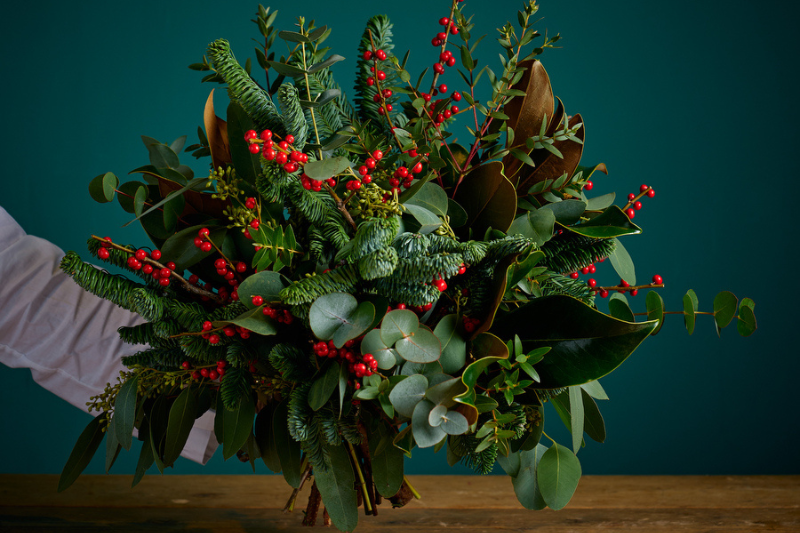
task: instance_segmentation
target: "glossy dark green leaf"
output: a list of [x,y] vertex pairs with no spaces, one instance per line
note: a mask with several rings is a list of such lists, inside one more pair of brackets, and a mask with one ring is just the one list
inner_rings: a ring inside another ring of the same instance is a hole
[[714,313],[714,319],[719,329],[725,328],[732,320],[736,316],[736,312],[738,303],[738,298],[732,293],[728,291],[721,291],[715,298],[713,303]]
[[428,234],[439,228],[442,224],[442,222],[436,214],[422,206],[411,204],[406,204],[404,207],[414,218],[419,224],[420,228],[416,231],[421,234]]
[[443,217],[447,215],[448,207],[448,200],[447,193],[437,184],[430,182],[426,182],[421,187],[412,197],[404,202],[404,205],[416,205],[422,207],[439,216]]
[[252,301],[252,297],[256,295],[261,296],[264,303],[276,302],[280,302],[280,297],[279,295],[285,284],[280,274],[273,271],[262,271],[247,277],[239,286],[237,291],[241,302],[251,309],[256,307]]
[[641,228],[631,222],[627,216],[618,206],[612,205],[601,214],[587,222],[577,225],[568,227],[569,231],[588,237],[597,238],[608,238],[641,233]]
[[294,488],[298,488],[302,474],[301,471],[301,449],[299,443],[294,440],[288,430],[288,399],[284,399],[275,410],[273,421],[273,431],[277,450],[283,475],[287,483]]
[[662,297],[655,291],[649,291],[646,298],[647,316],[649,321],[656,321],[657,325],[650,335],[656,335],[660,330],[663,325],[664,317],[664,303]]
[[555,442],[542,456],[537,469],[537,482],[543,499],[551,509],[559,510],[565,507],[577,488],[581,475],[581,466],[576,456],[567,448]]
[[379,422],[375,427],[369,438],[369,443],[372,472],[376,488],[381,495],[387,498],[394,496],[400,490],[404,477],[404,453],[392,444],[393,434],[385,423]]
[[466,358],[466,341],[463,339],[458,331],[458,316],[455,314],[451,314],[442,318],[437,325],[433,332],[441,342],[441,356],[439,360],[442,367],[442,371],[447,374],[452,374],[463,368]]
[[351,166],[351,162],[344,156],[338,156],[310,162],[304,165],[303,170],[306,175],[311,179],[318,180],[325,180],[335,176],[345,171]]
[[320,297],[312,304],[309,314],[309,320],[311,328],[317,338],[324,340],[333,340],[336,347],[341,348],[346,342],[363,334],[372,323],[375,315],[375,309],[372,303],[368,302],[359,303],[352,295],[344,293],[332,293]]
[[103,424],[106,417],[106,413],[102,413],[91,421],[82,432],[77,441],[62,471],[58,484],[58,492],[61,492],[72,485],[86,467],[94,455],[105,435],[102,429]]
[[698,300],[695,292],[690,288],[683,297],[684,322],[689,335],[693,334],[696,322],[696,313],[698,309]]
[[134,487],[140,482],[146,472],[153,464],[155,460],[153,455],[152,448],[150,445],[149,428],[149,424],[143,424],[139,432],[139,436],[143,441],[140,452],[131,486]]
[[121,386],[116,398],[114,412],[114,426],[116,435],[116,439],[126,450],[130,450],[132,443],[132,434],[136,415],[137,401],[138,373],[136,376],[128,380]]
[[505,232],[513,222],[516,211],[517,201],[516,189],[503,173],[503,165],[499,162],[492,162],[483,165],[469,173],[459,186],[455,199],[464,209],[468,215],[466,227],[471,228],[476,235],[483,235],[489,227]]
[[256,417],[254,430],[255,440],[260,452],[261,458],[264,463],[272,472],[277,473],[281,471],[280,459],[278,454],[276,441],[274,435],[273,426],[274,410],[272,405],[267,405],[260,411]]
[[164,454],[164,462],[167,466],[173,464],[175,460],[179,457],[188,439],[189,434],[195,422],[197,411],[197,399],[190,387],[186,387],[178,396],[172,405],[170,409],[165,439]]
[[105,472],[108,473],[118,456],[122,447],[117,438],[115,428],[115,417],[112,417],[110,422],[106,430],[106,451]]
[[627,299],[623,293],[614,293],[610,298],[608,303],[610,315],[615,318],[628,322],[635,322],[635,317],[629,306]]
[[592,398],[600,400],[608,400],[609,398],[599,381],[590,381],[592,382],[585,383],[581,385],[581,388],[589,394]]
[[96,176],[89,184],[89,191],[90,195],[96,202],[105,203],[113,201],[115,194],[115,192],[119,184],[119,180],[111,171],[104,174]]
[[402,338],[396,342],[395,349],[400,356],[407,361],[415,363],[431,363],[439,360],[441,353],[441,342],[428,327],[421,326],[418,330],[409,336]]
[[226,460],[234,455],[244,446],[253,430],[255,411],[255,405],[253,398],[250,394],[246,394],[241,399],[239,406],[233,410],[227,410],[224,415],[223,422],[223,459]]
[[333,524],[338,530],[351,532],[356,528],[358,521],[357,495],[354,486],[355,477],[345,444],[338,446],[325,446],[330,460],[330,464],[327,470],[315,469],[314,476],[324,504]]
[[230,323],[247,329],[257,334],[266,336],[275,335],[278,331],[278,327],[276,321],[264,315],[262,307],[248,310],[244,313],[228,321],[217,321],[213,322],[215,327],[220,327]]
[[630,255],[622,244],[618,239],[615,239],[616,245],[614,250],[609,257],[610,260],[613,267],[620,278],[632,285],[636,285],[635,269],[633,261]]
[[479,377],[493,364],[501,360],[508,359],[509,355],[506,344],[494,334],[488,333],[481,333],[472,342],[470,346],[470,352],[475,361],[467,366],[462,373],[461,379],[467,390],[455,398],[457,402],[462,404],[466,410],[461,412],[466,416],[471,425],[477,421],[478,411],[476,401],[476,394],[474,388]]
[[537,476],[537,468],[543,455],[547,449],[544,445],[539,444],[530,450],[523,450],[518,453],[519,457],[519,466],[516,475],[512,476],[512,482],[517,499],[521,503],[523,507],[529,510],[540,510],[545,509],[546,505],[538,485]]
[[394,408],[400,415],[411,418],[417,404],[425,397],[425,393],[428,388],[428,381],[426,377],[420,374],[414,374],[401,381],[394,387],[389,395],[389,399]]
[[597,442],[604,443],[606,436],[606,430],[604,420],[596,403],[592,397],[582,387],[580,391],[582,395],[584,418],[584,430],[588,436]]
[[151,164],[157,168],[176,168],[180,164],[178,156],[172,149],[171,147],[152,138],[145,136],[141,136],[144,143],[148,150]]
[[[534,384],[532,388],[557,388],[583,384],[598,379],[614,370],[631,354],[656,326],[655,322],[630,323],[613,318],[600,312],[572,297],[559,295],[537,298],[495,321],[492,332],[503,338],[510,338],[519,333],[526,351],[549,345],[552,349],[536,367],[542,379],[541,384]],[[571,318],[567,321],[562,318],[566,316]]]
[[[210,255],[194,245],[194,238],[198,236],[198,231],[205,226],[199,225],[187,228],[173,235],[166,240],[161,248],[163,256],[168,258],[176,263],[178,272],[189,268]],[[209,238],[217,247],[221,247],[227,232],[227,228],[218,226],[209,226]]]
[[740,335],[744,337],[752,335],[758,327],[754,313],[755,302],[749,298],[744,298],[739,305],[739,317],[737,321],[737,329]]
[[532,240],[539,246],[545,243],[552,237],[556,220],[554,212],[548,209],[539,209],[534,211],[530,211],[514,220],[508,230],[508,234],[520,234]]
[[571,225],[577,223],[587,208],[587,203],[581,200],[570,199],[543,205],[542,209],[548,209],[553,212],[558,223],[564,225]]
[[249,130],[254,130],[255,126],[252,120],[238,103],[232,102],[227,108],[227,124],[230,153],[236,172],[237,177],[254,186],[256,178],[261,172],[260,156],[250,152],[249,145],[244,139],[244,134]]
[[309,405],[315,412],[327,403],[339,383],[340,366],[338,363],[332,362],[322,374],[313,383],[309,391]]
[[459,228],[467,224],[468,220],[468,213],[454,200],[450,198],[448,200],[448,216],[450,217],[449,224],[452,228]]

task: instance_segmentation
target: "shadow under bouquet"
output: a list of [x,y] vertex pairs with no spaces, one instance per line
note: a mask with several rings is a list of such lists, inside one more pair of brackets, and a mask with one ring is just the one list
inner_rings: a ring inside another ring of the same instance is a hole
[[[224,120],[215,114],[213,89],[207,101],[198,143],[184,148],[185,137],[168,144],[143,136],[151,163],[131,171],[137,178],[123,183],[111,172],[96,177],[88,188],[98,202],[117,201],[140,222],[155,248],[116,244],[110,237],[91,237],[90,254],[129,273],[130,278],[96,269],[69,251],[61,267],[85,289],[141,315],[147,322],[118,331],[125,342],[150,346],[122,359],[128,370],[89,404],[98,414],[81,435],[63,471],[58,490],[71,486],[105,438],[108,469],[122,449],[130,450],[135,428],[142,445],[133,485],[155,464],[160,472],[178,459],[196,419],[208,410],[215,411],[215,434],[225,459],[261,460],[294,489],[285,508],[293,510],[300,487],[311,484],[304,524],[314,525],[322,504],[324,521],[346,532],[356,528],[360,506],[371,515],[385,499],[398,508],[418,495],[404,475],[404,462],[415,447],[445,449],[448,464],[464,463],[485,474],[498,462],[509,475],[520,503],[528,509],[564,508],[582,475],[577,455],[585,436],[602,443],[606,431],[596,400],[608,399],[598,380],[616,369],[665,319],[661,276],[637,286],[633,263],[620,240],[642,232],[632,219],[654,190],[645,184],[618,206],[614,193],[591,197],[592,179],[605,165],[580,166],[586,132],[580,115],[568,116],[538,56],[558,41],[534,30],[535,1],[525,2],[515,21],[498,30],[503,54],[496,70],[477,66],[472,21],[453,0],[432,39],[434,65],[413,75],[393,52],[391,24],[385,15],[371,18],[361,40],[352,102],[334,79],[330,68],[343,59],[322,45],[332,30],[300,18],[290,32],[275,29],[276,13],[259,5],[256,21],[260,34],[255,54],[258,70],[237,62],[226,40],[213,41],[195,70],[208,72],[203,81],[226,85],[230,101]],[[743,337],[755,332],[754,302],[723,291],[715,298],[712,311],[700,312],[694,291],[687,292],[680,311],[690,334],[698,314],[710,314],[718,330],[735,320]],[[571,433],[571,443],[556,443],[544,431],[544,404],[549,402]],[[607,258],[622,280],[616,286],[598,286],[591,275]],[[208,163],[201,178],[178,159],[182,151]],[[453,140],[452,128],[460,118],[473,138],[464,145]],[[633,313],[626,299],[646,290],[646,312]],[[598,310],[594,301],[610,296],[608,315]],[[291,50],[281,57],[272,48],[278,38]],[[479,102],[475,93],[483,87],[489,98]],[[442,83],[447,73],[455,88]]]

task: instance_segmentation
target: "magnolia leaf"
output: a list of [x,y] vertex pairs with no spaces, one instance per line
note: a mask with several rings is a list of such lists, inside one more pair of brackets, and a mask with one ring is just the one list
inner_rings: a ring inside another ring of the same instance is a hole
[[552,210],[541,208],[527,213],[515,219],[508,230],[508,235],[518,234],[522,235],[532,240],[539,246],[550,240],[553,234],[556,220],[555,214]]
[[448,206],[448,197],[446,192],[437,184],[430,182],[426,182],[421,187],[412,197],[404,202],[404,205],[414,205],[422,207],[435,214],[442,217],[447,216]]
[[464,228],[471,228],[474,234],[482,236],[489,227],[505,232],[513,222],[516,211],[517,197],[515,186],[504,176],[502,163],[495,161],[483,165],[468,173],[460,185],[454,199],[464,208],[468,215],[467,222]]
[[601,214],[584,223],[567,227],[568,230],[583,236],[593,238],[608,238],[641,233],[641,228],[631,222],[630,218],[616,205],[612,205]]

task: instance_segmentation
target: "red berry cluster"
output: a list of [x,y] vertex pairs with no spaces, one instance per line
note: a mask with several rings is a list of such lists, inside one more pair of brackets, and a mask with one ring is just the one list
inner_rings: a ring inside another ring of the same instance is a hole
[[[307,190],[311,190],[315,192],[321,191],[323,185],[323,181],[314,180],[310,179],[306,174],[301,174],[300,178],[302,187]],[[331,187],[336,187],[336,178],[330,178],[324,181]]]
[[[439,32],[432,38],[431,43],[434,47],[439,47],[446,42],[448,32],[453,35],[458,34],[459,31],[454,22],[447,17],[443,17],[439,19],[439,25],[444,26],[444,31]],[[443,73],[445,64],[450,67],[455,66],[455,60],[453,57],[452,62],[447,60],[446,61],[434,64],[434,70],[438,73]],[[438,72],[440,68],[442,72]]]
[[627,216],[631,219],[635,217],[635,212],[641,209],[643,205],[639,199],[645,196],[652,198],[655,196],[655,192],[652,188],[645,184],[640,185],[640,191],[638,195],[634,193],[630,193],[627,198],[628,200],[628,205],[632,205],[626,211]]
[[475,318],[471,318],[463,315],[462,319],[463,325],[465,330],[470,333],[474,331],[476,327],[480,324],[480,320]]
[[284,323],[288,325],[293,323],[295,317],[286,309],[279,309],[274,307],[268,306],[263,307],[263,314],[275,320],[280,323]]
[[[429,311],[433,305],[432,301],[425,304],[420,306],[414,306],[410,307],[403,303],[398,303],[393,309],[398,310],[408,309],[414,312],[419,315]],[[392,306],[387,306],[387,313],[393,310]]]
[[[370,72],[374,75],[367,78],[367,85],[372,86],[376,84],[376,78],[378,82],[386,80],[386,75],[384,71],[380,70],[380,62],[386,61],[387,57],[385,50],[368,50],[364,52],[363,57],[364,61],[373,61],[373,65],[370,68]],[[373,102],[381,104],[378,110],[379,115],[385,115],[386,112],[391,112],[393,109],[393,105],[385,100],[391,98],[393,93],[390,89],[380,89],[380,88],[373,97]]]
[[[219,360],[217,363],[216,369],[206,367],[193,371],[192,376],[193,379],[198,380],[205,378],[212,380],[215,380],[223,377],[226,371],[227,363],[225,360]],[[192,368],[188,361],[184,361],[182,367],[188,370]]]
[[221,340],[221,336],[215,331],[221,331],[226,337],[233,337],[238,334],[240,338],[245,339],[249,338],[251,331],[240,326],[228,325],[219,330],[215,330],[212,321],[205,321],[203,324],[202,329],[205,333],[202,334],[202,338],[208,340],[210,344],[218,344]]
[[[359,378],[371,376],[378,369],[378,363],[372,354],[367,354],[360,356],[357,351],[353,349],[359,341],[353,340],[348,340],[341,349],[337,349],[332,340],[327,342],[323,341],[319,341],[313,345],[313,350],[318,357],[337,358],[347,362],[349,372]],[[360,388],[359,383],[355,383],[355,389]]]

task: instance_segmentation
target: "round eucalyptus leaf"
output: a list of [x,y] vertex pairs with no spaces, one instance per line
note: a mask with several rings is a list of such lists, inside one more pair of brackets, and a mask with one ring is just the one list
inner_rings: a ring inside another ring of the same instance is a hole
[[398,353],[407,361],[419,363],[430,363],[438,360],[441,354],[441,342],[428,328],[420,328],[412,335],[401,339],[396,342],[395,347]]
[[383,343],[388,347],[393,346],[397,341],[414,333],[419,329],[419,321],[415,313],[407,309],[405,310],[395,310],[390,312],[385,315],[381,325],[380,333]]
[[416,405],[424,398],[426,389],[428,388],[428,380],[423,376],[418,373],[407,378],[395,385],[390,394],[389,399],[392,405],[398,413],[409,418],[412,417]]
[[447,433],[439,427],[431,426],[428,421],[430,413],[435,407],[433,403],[426,400],[422,400],[416,406],[413,411],[411,427],[414,439],[420,448],[425,448],[434,446],[446,437]]
[[469,428],[469,424],[466,418],[460,412],[452,410],[448,410],[442,418],[440,427],[449,435],[460,435],[466,433]]
[[428,422],[431,426],[436,427],[442,424],[443,421],[447,412],[447,408],[440,404],[434,407],[430,412],[428,418]]

